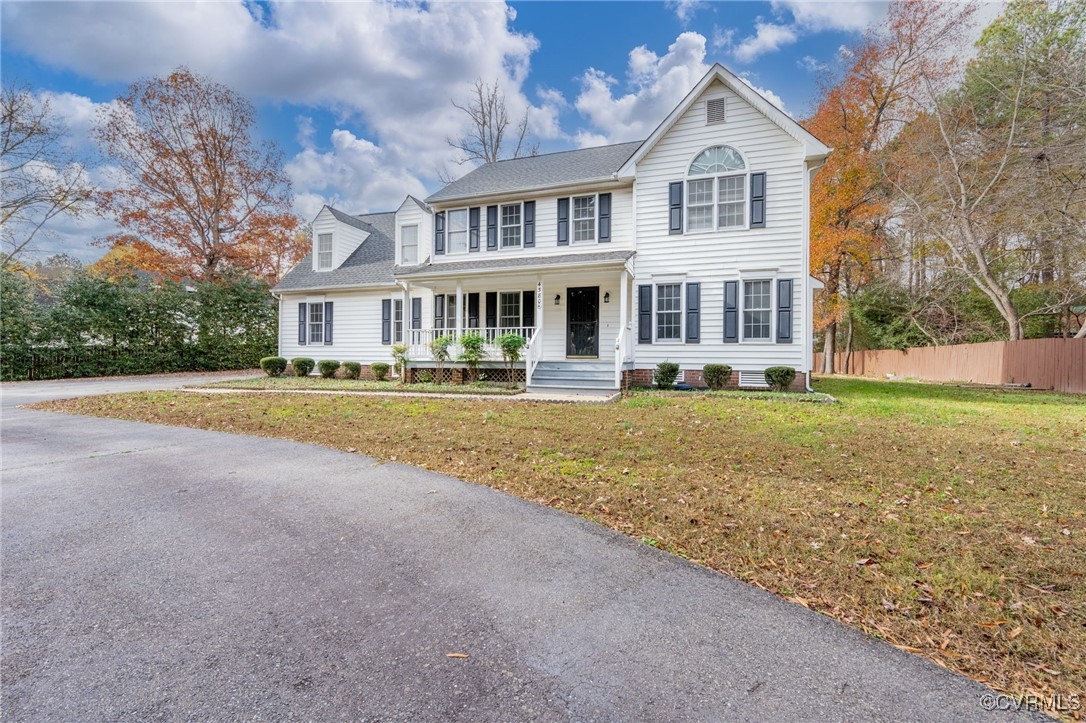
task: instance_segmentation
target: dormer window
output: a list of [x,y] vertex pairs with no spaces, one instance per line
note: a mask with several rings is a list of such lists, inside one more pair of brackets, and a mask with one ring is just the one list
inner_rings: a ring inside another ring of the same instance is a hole
[[333,234],[319,234],[317,244],[317,270],[331,270],[333,262]]
[[717,146],[706,149],[698,155],[690,165],[688,175],[699,177],[687,180],[687,231],[707,231],[746,227],[746,195],[748,184],[745,162],[739,152],[729,146]]
[[413,265],[418,263],[418,245],[419,241],[418,236],[419,229],[418,225],[401,226],[401,264],[406,265]]

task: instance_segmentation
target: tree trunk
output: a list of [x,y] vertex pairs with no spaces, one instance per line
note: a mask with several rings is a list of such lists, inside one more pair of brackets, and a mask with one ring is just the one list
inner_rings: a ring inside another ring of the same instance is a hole
[[837,322],[834,321],[827,325],[825,332],[823,354],[823,363],[822,374],[835,374],[835,358]]
[[852,359],[853,351],[854,329],[854,324],[851,309],[848,315],[848,326],[846,338],[846,349],[843,373],[848,374],[852,374]]

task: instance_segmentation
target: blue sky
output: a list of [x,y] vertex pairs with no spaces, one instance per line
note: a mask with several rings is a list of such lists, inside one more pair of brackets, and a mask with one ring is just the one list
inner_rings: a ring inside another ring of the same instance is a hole
[[[129,82],[183,65],[225,83],[254,100],[259,111],[259,134],[276,142],[283,151],[299,214],[309,218],[326,202],[353,213],[394,209],[407,193],[424,196],[440,187],[439,176],[467,172],[444,139],[462,131],[464,118],[450,103],[462,99],[476,77],[500,82],[516,115],[526,113],[542,152],[644,138],[715,61],[726,65],[798,119],[810,112],[818,87],[840,67],[842,49],[858,42],[864,29],[884,16],[885,2],[780,0],[768,2],[496,2],[452,3],[109,2],[4,2],[0,8],[0,59],[4,84],[23,83],[47,100],[69,129],[70,143],[87,160],[94,183],[110,184],[109,162],[96,157],[88,136],[97,108],[121,94]],[[41,254],[64,250],[89,260],[103,253],[88,242],[113,230],[107,221],[89,216],[59,221],[38,248]],[[983,21],[993,18],[999,6],[989,4],[980,14]]]

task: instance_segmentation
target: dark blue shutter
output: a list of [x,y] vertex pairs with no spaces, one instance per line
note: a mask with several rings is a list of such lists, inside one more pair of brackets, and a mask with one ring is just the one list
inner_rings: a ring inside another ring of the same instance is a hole
[[382,304],[381,331],[382,335],[382,344],[391,344],[392,320],[392,299],[383,299]]
[[324,345],[332,345],[333,341],[333,302],[324,302]]
[[535,201],[526,201],[523,205],[524,236],[523,243],[524,247],[529,248],[535,246]]
[[738,342],[738,281],[724,281],[724,310],[723,341],[726,343],[733,343]]
[[752,173],[750,177],[751,192],[750,209],[750,228],[764,228],[766,224],[766,175],[764,171],[757,173]]
[[411,328],[416,330],[421,329],[422,319],[422,299],[418,297],[413,297],[411,300]]
[[530,328],[535,326],[535,291],[523,291],[522,304],[522,314],[523,326]]
[[604,194],[599,194],[598,200],[599,218],[599,235],[598,242],[605,243],[611,241],[611,207],[612,196],[609,192]]
[[793,279],[777,279],[777,343],[792,343],[793,287]]
[[639,285],[638,290],[638,343],[649,344],[652,342],[652,285]]
[[307,303],[301,302],[298,306],[299,315],[298,320],[298,343],[304,346],[307,342]]
[[700,283],[686,283],[686,343],[700,343]]
[[497,226],[498,222],[498,206],[488,206],[486,210],[487,234],[487,250],[496,250],[498,246]]
[[441,330],[445,329],[445,296],[442,294],[434,297],[434,329]]
[[443,255],[445,252],[445,212],[439,212],[435,214],[434,223],[434,255]]
[[493,329],[497,327],[497,292],[486,292],[485,299],[486,308],[485,310],[486,328]]
[[669,183],[669,234],[683,234],[683,181],[678,181]]
[[570,198],[561,198],[557,200],[557,245],[569,245],[569,212]]
[[480,250],[479,232],[480,232],[480,207],[474,207],[469,209],[469,252],[476,252]]

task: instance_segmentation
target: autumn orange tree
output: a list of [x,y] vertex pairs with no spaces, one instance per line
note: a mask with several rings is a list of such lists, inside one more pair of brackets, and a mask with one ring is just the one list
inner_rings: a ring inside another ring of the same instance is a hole
[[896,0],[889,5],[885,20],[867,33],[839,82],[825,89],[814,114],[804,125],[834,150],[813,181],[811,193],[811,273],[824,282],[818,315],[825,334],[823,373],[833,373],[839,322],[848,315],[848,296],[871,275],[891,216],[890,194],[885,175],[885,150],[902,127],[923,108],[922,83],[953,68],[954,51],[963,38],[975,9],[972,4],[935,3],[922,0]]
[[126,248],[134,266],[177,278],[213,281],[235,273],[259,276],[275,282],[284,266],[301,259],[305,237],[298,235],[298,220],[291,212],[292,198],[289,180],[283,171],[281,155],[270,142],[258,143],[251,136],[256,117],[252,103],[226,86],[180,67],[168,76],[138,82],[100,115],[94,135],[102,150],[121,169],[122,183],[114,189],[97,194],[98,207],[123,229],[123,233],[105,240],[106,245]]

